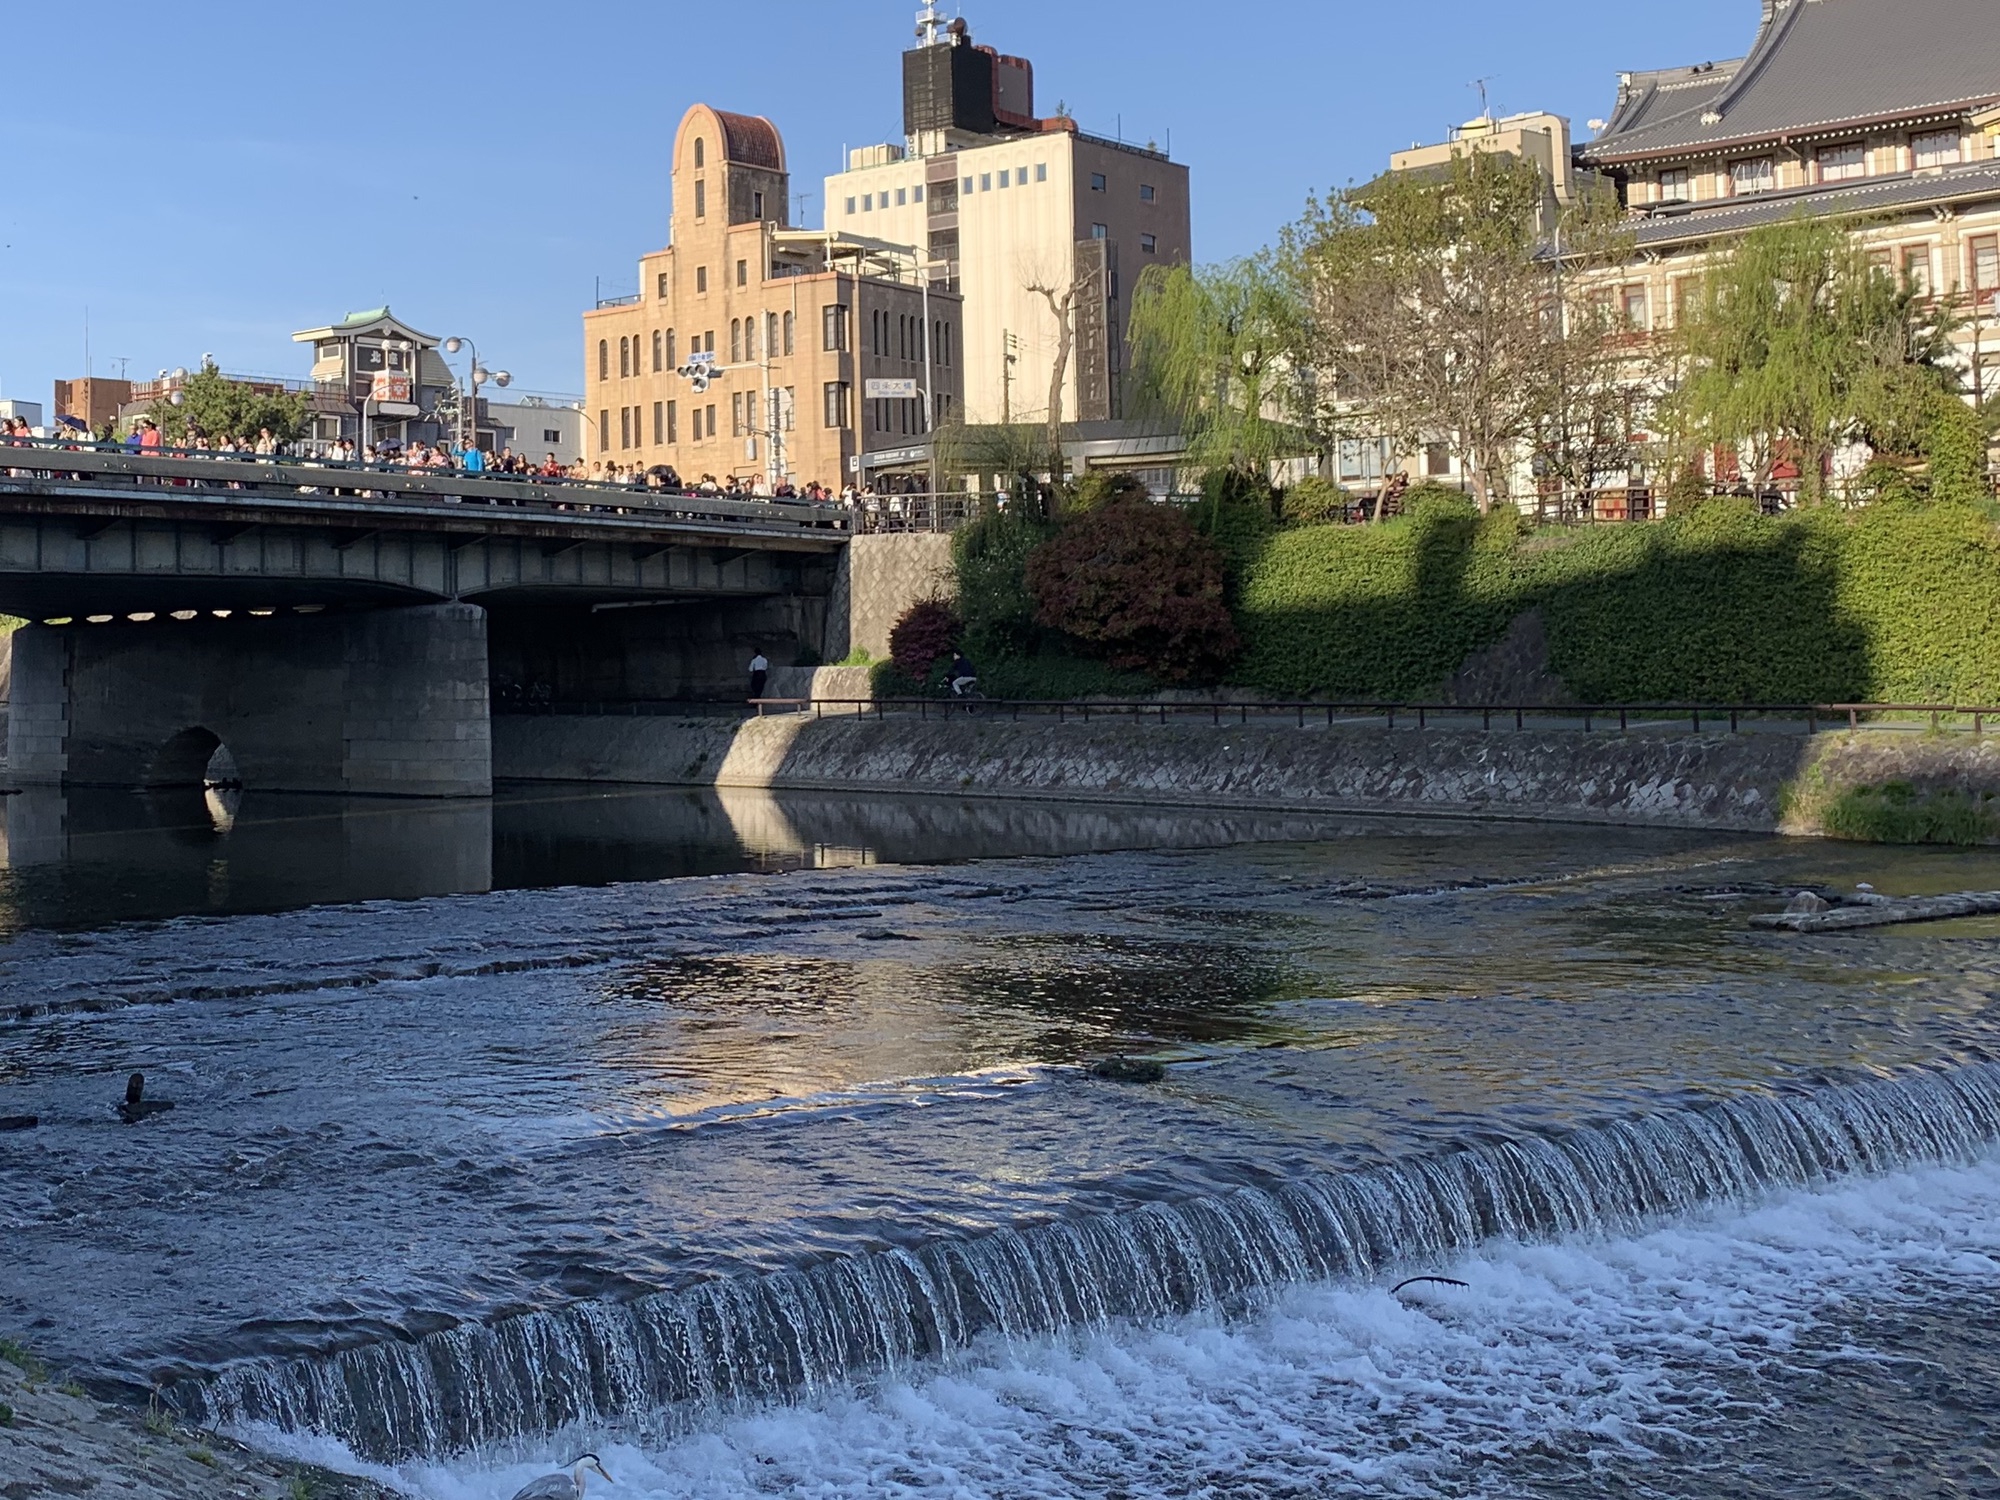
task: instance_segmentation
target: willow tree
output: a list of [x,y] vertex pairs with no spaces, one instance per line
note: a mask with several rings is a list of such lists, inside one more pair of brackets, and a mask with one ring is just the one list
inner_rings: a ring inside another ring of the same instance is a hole
[[1687,447],[1747,452],[1756,489],[1766,489],[1779,462],[1796,464],[1804,498],[1823,499],[1830,456],[1849,442],[1868,439],[1888,448],[1920,440],[1915,431],[1957,383],[1948,370],[1951,328],[1910,283],[1871,263],[1865,248],[1845,226],[1800,217],[1753,231],[1709,260],[1696,294],[1682,307],[1674,340],[1682,376],[1666,406],[1679,438]]
[[1265,254],[1214,267],[1150,267],[1135,288],[1129,324],[1136,392],[1140,406],[1172,417],[1179,425],[1190,467],[1227,470],[1265,482],[1274,461],[1312,449],[1302,438],[1296,389],[1298,366],[1289,356],[1296,347],[1304,307],[1276,257]]

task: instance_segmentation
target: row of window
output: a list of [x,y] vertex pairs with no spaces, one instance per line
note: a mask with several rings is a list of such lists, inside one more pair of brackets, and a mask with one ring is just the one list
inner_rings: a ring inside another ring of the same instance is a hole
[[[1030,167],[1024,165],[967,175],[961,179],[961,191],[964,196],[1030,185]],[[849,216],[892,207],[891,190],[847,197],[844,209]],[[913,187],[900,187],[893,190],[893,207],[925,203],[925,187],[920,184]],[[1139,201],[1150,204],[1157,201],[1158,195],[1155,185],[1142,183],[1138,187]],[[1109,193],[1108,177],[1102,173],[1092,173],[1090,179],[1091,192]],[[1045,183],[1048,179],[1047,163],[1035,163],[1032,168],[1034,183]]]
[[[1891,162],[1883,166],[1880,152],[1876,162],[1884,172],[1935,169],[1957,164],[1964,160],[1964,143],[1958,130],[1954,129],[1912,134],[1906,147],[1885,148]],[[1816,153],[1804,185],[1837,183],[1863,179],[1870,175],[1869,150],[1863,142],[1849,142],[1822,148]],[[1778,167],[1773,156],[1760,156],[1729,162],[1720,180],[1722,196],[1736,196],[1772,191],[1778,186]],[[1690,202],[1696,198],[1697,178],[1708,176],[1685,167],[1663,168],[1657,175],[1657,201],[1664,203]],[[1902,165],[1906,149],[1909,167]]]
[[[859,212],[866,213],[875,211],[878,207],[885,210],[892,206],[890,190],[885,189],[879,194],[863,194],[858,197],[850,196],[845,201],[846,214],[852,216]],[[925,186],[920,183],[912,187],[900,187],[895,189],[893,195],[894,206],[901,207],[925,202]]]
[[[792,312],[765,314],[763,340],[766,357],[790,356],[796,352],[796,318]],[[732,319],[729,349],[730,363],[755,362],[759,357],[758,318]],[[680,363],[675,329],[655,330],[650,334],[650,371],[655,374],[676,369]],[[645,374],[645,336],[621,336],[617,346],[618,378],[632,378]],[[848,346],[846,332],[847,306],[835,304],[823,309],[823,346],[828,351],[845,352]],[[608,339],[600,339],[598,350],[598,380],[603,383],[611,379],[611,346]],[[715,353],[717,334],[712,330],[694,337],[689,351]]]
[[[759,396],[758,392],[733,392],[731,400],[732,439],[796,430],[795,387],[772,388],[763,425],[757,424]],[[828,429],[844,429],[851,425],[852,385],[846,382],[827,382],[823,389],[823,424]],[[680,444],[680,403],[669,400],[651,403],[651,445],[657,447]],[[645,406],[636,405],[617,408],[616,447],[622,451],[647,447]],[[719,405],[711,403],[689,407],[690,442],[699,443],[717,438]],[[607,407],[598,413],[598,449],[602,454],[613,449],[613,412]],[[913,412],[905,420],[916,421],[921,414],[921,404],[913,404]],[[948,409],[949,397],[939,397],[940,413]],[[888,427],[878,425],[877,431],[888,431]],[[884,406],[904,403],[871,403]]]
[[[898,314],[883,309],[871,312],[871,349],[880,358],[894,358],[910,363],[923,363],[926,358],[926,343],[923,319],[918,315]],[[930,342],[938,365],[948,367],[952,364],[952,330],[948,323],[938,320],[933,323],[933,335]]]
[[[1929,296],[1936,291],[1936,246],[1927,243],[1870,249],[1868,262],[1885,274],[1907,279],[1919,294]],[[1979,304],[2000,310],[2000,235],[1982,235],[1966,240],[1966,277],[1962,284],[1973,292]],[[1645,331],[1655,326],[1649,287],[1639,282],[1602,293],[1598,304],[1607,321],[1616,322],[1633,331]],[[1665,327],[1699,292],[1701,277],[1687,274],[1669,279],[1670,307],[1663,309],[1657,326]]]

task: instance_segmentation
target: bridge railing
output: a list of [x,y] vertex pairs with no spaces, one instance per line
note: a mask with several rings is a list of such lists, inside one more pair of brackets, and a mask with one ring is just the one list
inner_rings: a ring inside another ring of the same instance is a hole
[[385,503],[426,506],[481,504],[570,519],[587,516],[649,518],[845,533],[853,529],[857,513],[837,504],[744,498],[641,486],[616,486],[566,479],[475,475],[456,471],[236,453],[138,453],[116,446],[19,441],[0,447],[0,493],[50,488],[79,497],[102,491],[158,490],[164,498],[252,499],[258,496],[334,500],[362,506]]

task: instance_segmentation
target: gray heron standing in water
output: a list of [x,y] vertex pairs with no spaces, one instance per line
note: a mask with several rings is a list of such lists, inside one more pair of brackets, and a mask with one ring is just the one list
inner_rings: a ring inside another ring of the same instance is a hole
[[615,1483],[594,1453],[585,1453],[576,1460],[570,1473],[552,1474],[532,1482],[517,1493],[512,1500],[583,1500],[587,1472],[593,1470],[608,1483]]

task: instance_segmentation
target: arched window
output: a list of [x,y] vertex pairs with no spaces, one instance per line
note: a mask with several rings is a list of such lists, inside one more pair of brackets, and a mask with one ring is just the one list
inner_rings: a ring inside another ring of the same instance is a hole
[[651,357],[651,367],[653,373],[660,373],[663,367],[662,363],[663,353],[662,336],[660,330],[653,330],[651,337],[652,352]]
[[669,369],[677,369],[679,364],[677,353],[677,339],[675,330],[669,329],[666,335],[666,364]]
[[743,360],[742,345],[742,325],[741,320],[732,319],[730,335],[730,359],[732,363],[739,363]]
[[744,359],[748,362],[754,362],[758,360],[757,345],[757,321],[755,317],[745,318],[743,326],[744,344]]
[[783,316],[783,353],[788,356],[794,354],[795,340],[795,314],[788,310]]
[[777,313],[767,315],[765,331],[765,346],[767,358],[775,356],[779,349],[779,322]]
[[609,380],[609,363],[608,340],[600,340],[599,347],[599,378],[601,382]]
[[698,137],[694,143],[693,165],[698,169],[705,167],[705,141]]

